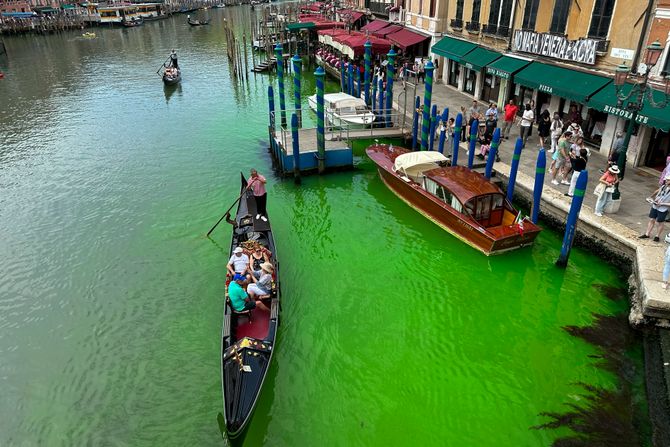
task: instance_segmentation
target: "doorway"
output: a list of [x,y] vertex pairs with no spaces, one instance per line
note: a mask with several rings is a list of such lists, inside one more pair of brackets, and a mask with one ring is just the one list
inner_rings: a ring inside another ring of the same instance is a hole
[[645,165],[661,172],[666,166],[666,159],[669,153],[670,138],[670,134],[661,130],[653,129],[646,156]]
[[458,82],[460,74],[460,64],[450,59],[449,63],[449,67],[448,84],[454,87],[458,88]]
[[484,80],[481,99],[489,103],[493,102],[497,103],[500,89],[500,80],[495,76],[491,74],[485,74]]

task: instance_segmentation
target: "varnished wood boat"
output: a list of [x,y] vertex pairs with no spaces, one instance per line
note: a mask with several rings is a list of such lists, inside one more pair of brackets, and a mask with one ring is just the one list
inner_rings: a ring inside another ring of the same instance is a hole
[[274,267],[272,295],[264,303],[270,308],[270,312],[257,308],[253,309],[249,316],[234,311],[228,298],[228,285],[232,278],[226,277],[226,298],[222,334],[222,350],[221,365],[225,428],[230,439],[240,438],[246,430],[265,380],[273,356],[279,319],[280,295],[279,266],[270,222],[256,219],[256,204],[251,190],[245,191],[247,183],[242,175],[242,197],[239,203],[235,219],[228,222],[234,223],[233,235],[230,248],[231,257],[235,248],[251,238],[261,244],[271,252],[271,262]]
[[462,166],[447,166],[447,158],[438,152],[412,152],[404,148],[385,145],[372,145],[366,149],[366,153],[377,166],[381,178],[391,191],[413,208],[456,237],[487,255],[497,254],[532,244],[542,229],[527,219],[522,219],[519,213],[506,198],[500,188],[489,181],[481,174]]

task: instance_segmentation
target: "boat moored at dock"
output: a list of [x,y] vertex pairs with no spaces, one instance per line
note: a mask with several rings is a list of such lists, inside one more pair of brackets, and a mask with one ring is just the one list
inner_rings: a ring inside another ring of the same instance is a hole
[[377,166],[381,179],[396,195],[417,211],[462,241],[488,255],[497,254],[532,244],[542,229],[524,217],[512,206],[498,186],[492,183],[481,174],[462,166],[448,166],[448,159],[439,152],[426,151],[412,152],[405,148],[379,144],[370,146],[366,150],[367,155]]
[[[340,93],[324,94],[324,113],[327,124],[337,127],[347,127],[350,129],[361,129],[369,127],[375,120],[375,114],[369,110],[364,100],[348,94],[341,92]],[[308,98],[309,105],[312,110],[316,112],[316,95],[313,95]]]

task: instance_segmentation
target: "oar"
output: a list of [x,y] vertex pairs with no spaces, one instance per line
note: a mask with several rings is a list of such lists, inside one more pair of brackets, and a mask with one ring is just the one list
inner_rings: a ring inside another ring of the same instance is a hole
[[159,68],[156,72],[158,74],[161,68],[164,68],[166,61],[167,63],[169,59],[170,61],[171,54],[166,60]]
[[206,236],[206,237],[210,237],[209,236],[212,232],[225,217],[229,212],[241,198],[244,194],[246,192],[246,188],[245,188],[240,195],[231,205],[228,209],[223,215],[209,231]]

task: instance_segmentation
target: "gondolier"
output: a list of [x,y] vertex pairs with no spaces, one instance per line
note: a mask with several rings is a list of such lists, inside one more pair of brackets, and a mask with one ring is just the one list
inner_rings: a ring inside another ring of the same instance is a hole
[[267,211],[266,207],[267,203],[267,194],[265,185],[266,183],[266,178],[258,173],[254,168],[250,170],[251,177],[247,187],[252,190],[256,203],[256,220],[260,219],[267,222]]
[[178,65],[178,58],[175,50],[173,48],[170,55],[171,66],[175,68],[179,68]]

